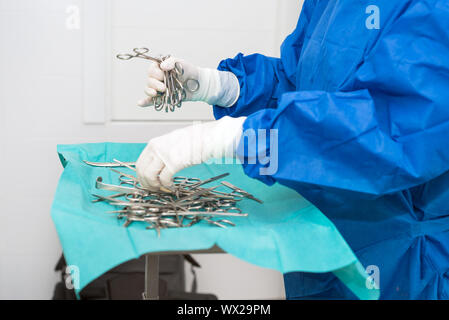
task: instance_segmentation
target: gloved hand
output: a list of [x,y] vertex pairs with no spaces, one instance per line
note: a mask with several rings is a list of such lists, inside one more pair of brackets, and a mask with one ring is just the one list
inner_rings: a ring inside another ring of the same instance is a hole
[[240,93],[240,87],[238,79],[233,73],[225,71],[220,71],[213,69],[197,67],[181,59],[170,57],[161,63],[159,67],[158,63],[152,62],[148,71],[147,87],[145,89],[145,93],[148,97],[138,102],[138,105],[142,107],[149,106],[153,104],[152,98],[156,96],[158,92],[165,92],[166,88],[164,82],[164,71],[174,70],[176,62],[180,64],[184,71],[183,75],[179,79],[185,84],[183,85],[195,90],[195,82],[187,80],[192,79],[198,81],[199,85],[198,90],[193,93],[186,89],[186,99],[183,101],[202,101],[212,105],[217,105],[223,107],[230,107],[236,103]]
[[176,130],[168,134],[152,139],[148,144],[141,154],[136,164],[137,177],[142,185],[147,188],[158,188],[162,186],[169,187],[172,183],[173,175],[184,168],[207,161],[213,158],[235,157],[236,150],[242,134],[242,126],[247,117],[236,118],[224,117],[219,120],[191,126]]

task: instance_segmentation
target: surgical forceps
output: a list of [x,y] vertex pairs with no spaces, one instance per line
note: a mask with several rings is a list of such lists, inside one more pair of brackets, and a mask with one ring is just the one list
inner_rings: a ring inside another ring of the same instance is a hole
[[104,183],[102,178],[98,177],[95,184],[95,188],[115,192],[110,196],[95,195],[93,202],[103,201],[118,208],[107,212],[115,214],[118,219],[125,219],[125,228],[134,222],[144,222],[148,224],[147,229],[156,230],[159,237],[161,229],[174,227],[181,228],[190,227],[203,221],[209,224],[224,228],[236,225],[231,221],[223,218],[230,217],[244,217],[248,215],[235,205],[245,197],[257,199],[247,192],[223,181],[224,186],[232,186],[232,192],[228,193],[215,190],[221,185],[205,188],[201,186],[223,178],[230,174],[226,173],[204,180],[198,178],[182,177],[174,177],[174,182],[169,194],[163,190],[152,190],[141,186],[134,175],[117,170],[116,167],[125,167],[135,172],[135,162],[122,162],[114,159],[114,162],[97,163],[85,161],[87,164],[99,167],[110,167],[111,171],[118,175],[118,185]]
[[155,57],[148,55],[150,49],[146,48],[134,48],[133,50],[133,54],[118,54],[116,57],[121,60],[130,60],[134,58],[140,58],[153,61],[159,64],[164,61],[163,57]]
[[[164,83],[167,90],[163,93],[159,92],[153,99],[154,106],[156,111],[161,111],[165,106],[165,111],[168,112],[168,110],[175,111],[175,107],[181,108],[182,104],[182,101],[186,99],[186,91],[193,93],[198,92],[200,85],[198,79],[189,78],[182,81],[181,78],[184,74],[184,70],[182,66],[179,62],[176,62],[173,70],[169,71],[164,71]],[[171,55],[156,57],[149,55],[149,48],[134,48],[132,54],[118,54],[117,58],[121,60],[129,60],[135,58],[150,60],[159,64],[159,65]]]
[[251,194],[235,186],[228,182],[224,181],[220,183],[221,184],[233,190],[231,193],[231,194],[235,194],[240,195],[243,197],[253,200],[262,204],[263,204],[263,201],[257,198],[256,198]]
[[85,160],[83,160],[84,163],[90,166],[99,167],[109,168],[120,167],[135,167],[135,162],[93,162]]
[[174,181],[174,183],[185,188],[191,189],[189,190],[195,189],[201,186],[215,181],[223,178],[229,175],[229,173],[225,173],[218,176],[202,181],[200,179],[196,178],[175,177],[173,181]]

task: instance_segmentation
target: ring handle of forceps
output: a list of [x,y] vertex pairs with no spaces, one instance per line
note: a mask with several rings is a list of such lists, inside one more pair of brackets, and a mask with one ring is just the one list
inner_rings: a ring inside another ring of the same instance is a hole
[[[194,93],[198,91],[200,86],[199,82],[197,79],[189,78],[185,80],[183,84],[183,89],[191,93]],[[181,64],[180,62],[176,62],[174,66],[174,70],[178,76],[183,76],[184,74],[184,69]],[[191,84],[189,87],[189,83]],[[192,84],[193,82],[193,86]]]

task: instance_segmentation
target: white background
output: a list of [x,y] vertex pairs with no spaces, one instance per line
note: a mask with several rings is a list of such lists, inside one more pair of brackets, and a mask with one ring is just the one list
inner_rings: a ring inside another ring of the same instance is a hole
[[[56,152],[56,144],[112,141],[117,142],[147,142],[150,138],[189,124],[191,120],[212,119],[209,106],[198,104],[185,105],[182,111],[166,114],[138,108],[134,104],[142,97],[146,68],[145,61],[116,61],[114,54],[139,46],[148,46],[156,53],[171,53],[203,66],[215,67],[222,58],[235,56],[239,52],[246,54],[257,52],[278,57],[280,43],[295,27],[302,0],[168,0],[164,1],[134,0],[0,0],[0,166],[1,170],[0,199],[2,204],[0,230],[0,299],[50,299],[58,276],[53,270],[61,249],[50,215],[50,209],[58,179],[62,170]],[[222,299],[264,299],[284,297],[282,275],[277,272],[253,266],[228,255],[195,256],[204,267],[198,271],[200,292],[212,292]],[[66,28],[74,24],[70,17],[80,9],[80,28]]]

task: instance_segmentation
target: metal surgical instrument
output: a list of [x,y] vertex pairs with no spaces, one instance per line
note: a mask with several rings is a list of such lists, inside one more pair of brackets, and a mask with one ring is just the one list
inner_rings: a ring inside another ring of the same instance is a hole
[[113,162],[103,162],[105,163],[98,162],[94,162],[83,160],[83,162],[90,166],[99,167],[111,168],[118,167],[135,167],[135,162],[119,162],[121,163]]
[[[174,177],[174,183],[168,193],[163,190],[152,190],[142,187],[134,175],[117,170],[116,167],[127,167],[133,171],[135,163],[131,162],[126,163],[114,159],[114,162],[101,163],[84,161],[88,164],[99,167],[110,167],[111,172],[118,176],[118,185],[105,183],[102,177],[97,177],[95,185],[97,189],[114,192],[108,196],[94,194],[95,199],[91,202],[104,202],[118,209],[108,211],[109,214],[115,214],[118,219],[125,219],[124,227],[129,226],[132,222],[148,223],[147,229],[154,229],[159,236],[162,228],[181,228],[190,227],[201,222],[220,227],[235,226],[234,222],[225,218],[248,217],[236,204],[245,196],[250,198],[251,194],[233,185],[232,192],[228,193],[215,190],[221,185],[205,188],[201,186],[221,179],[229,175],[228,172],[205,180],[189,177]],[[222,182],[226,187],[232,184]]]
[[233,190],[232,194],[233,193],[239,194],[244,197],[255,201],[260,203],[263,204],[263,201],[254,197],[253,195],[235,186],[228,182],[224,181],[220,183],[223,185],[224,185]]
[[[176,108],[180,108],[187,95],[186,92],[193,93],[197,92],[201,86],[197,79],[189,78],[183,80],[184,72],[182,65],[178,62],[176,62],[173,69],[169,71],[164,71],[164,82],[166,90],[162,93],[158,92],[157,96],[153,97],[153,103],[156,111],[160,111],[165,108],[166,113],[169,110],[173,112]],[[168,59],[170,55],[156,57],[149,55],[149,48],[134,48],[132,54],[118,54],[116,57],[121,60],[130,60],[134,58],[138,58],[150,60],[160,65],[164,60]]]
[[121,60],[129,60],[135,58],[140,58],[153,61],[157,63],[161,63],[163,61],[162,57],[154,57],[149,55],[149,49],[147,48],[134,48],[132,54],[118,54],[116,57]]

